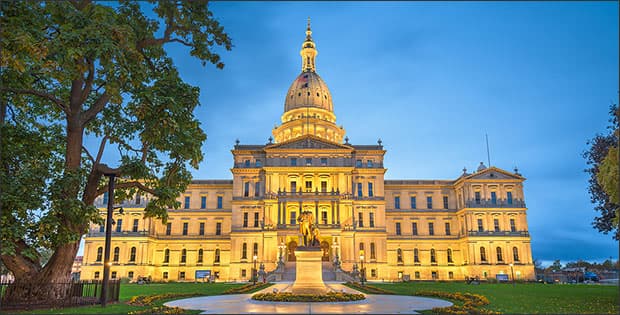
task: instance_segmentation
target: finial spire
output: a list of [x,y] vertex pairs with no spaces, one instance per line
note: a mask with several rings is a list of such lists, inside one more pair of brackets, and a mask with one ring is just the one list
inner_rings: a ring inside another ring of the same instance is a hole
[[308,17],[307,24],[306,35],[306,39],[302,45],[302,49],[300,52],[302,59],[302,72],[311,71],[316,71],[315,64],[315,59],[318,52],[316,49],[315,44],[312,39],[312,34],[310,21],[310,17]]

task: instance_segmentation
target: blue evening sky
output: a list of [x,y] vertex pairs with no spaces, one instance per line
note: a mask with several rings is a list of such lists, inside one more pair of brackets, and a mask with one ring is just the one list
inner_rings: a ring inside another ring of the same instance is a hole
[[375,144],[380,137],[386,150],[386,179],[456,179],[465,165],[472,172],[482,160],[487,164],[485,133],[489,138],[492,165],[508,170],[517,166],[526,179],[525,190],[534,259],[545,261],[601,260],[618,257],[618,243],[590,226],[595,213],[587,192],[587,176],[582,152],[587,149],[586,141],[607,126],[609,104],[618,100],[618,2],[467,2],[211,2],[210,8],[233,40],[234,50],[221,54],[226,66],[223,71],[211,66],[203,67],[180,46],[166,46],[186,81],[201,88],[201,106],[195,111],[209,137],[204,145],[205,159],[193,173],[195,179],[230,179],[231,151],[237,137],[243,144],[266,144],[275,124],[279,124],[288,87],[300,72],[301,60],[299,53],[304,37],[307,16],[311,16],[313,36],[318,48],[317,70],[332,92],[337,123],[343,125],[352,144]]

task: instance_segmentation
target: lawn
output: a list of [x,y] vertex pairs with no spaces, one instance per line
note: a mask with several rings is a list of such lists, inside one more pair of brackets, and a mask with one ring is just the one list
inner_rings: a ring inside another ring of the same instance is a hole
[[371,283],[376,287],[392,291],[397,294],[408,295],[415,295],[415,291],[438,291],[480,294],[488,298],[490,304],[482,307],[493,311],[510,314],[574,314],[578,313],[583,314],[618,314],[620,310],[619,305],[619,287],[608,285],[580,284],[541,284],[535,283],[510,285],[512,284],[490,284],[470,285],[463,283],[421,282],[401,283]]

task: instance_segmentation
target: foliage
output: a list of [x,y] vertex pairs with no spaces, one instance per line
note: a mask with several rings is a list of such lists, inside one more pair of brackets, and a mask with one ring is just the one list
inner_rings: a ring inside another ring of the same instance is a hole
[[[193,113],[198,104],[199,89],[184,82],[163,45],[173,43],[187,47],[189,54],[202,62],[223,67],[220,56],[213,51],[216,47],[231,48],[230,39],[208,9],[207,1],[121,1],[113,7],[89,0],[69,1],[2,1],[0,19],[0,121],[1,143],[0,166],[1,244],[0,259],[19,281],[56,281],[68,278],[80,238],[92,223],[101,223],[102,219],[93,205],[96,197],[108,189],[104,174],[117,176],[116,202],[142,191],[152,195],[144,216],[167,220],[167,209],[180,206],[176,199],[191,180],[190,167],[196,168],[203,157],[201,147],[206,137]],[[118,149],[120,157],[116,167],[108,166],[102,159],[106,148]],[[54,252],[44,267],[41,262],[41,249],[49,249]],[[100,141],[94,148],[84,141],[85,137]]]
[[252,296],[253,300],[267,301],[282,302],[337,302],[356,301],[365,299],[364,294],[355,294],[340,292],[329,292],[325,294],[296,294],[289,292],[283,292],[279,293],[260,293]]
[[251,283],[238,287],[232,288],[225,291],[224,290],[224,294],[236,294],[249,293],[257,291],[268,287],[272,285],[272,283],[258,283],[255,285]]
[[455,293],[439,291],[418,291],[414,294],[417,296],[428,296],[454,300],[462,302],[462,305],[454,305],[447,307],[433,308],[432,312],[440,314],[500,314],[500,313],[488,310],[477,308],[489,304],[489,300],[485,297],[479,294],[463,293],[457,292]]
[[126,303],[130,305],[143,306],[150,306],[150,308],[141,310],[132,311],[128,312],[129,315],[152,314],[181,314],[185,311],[183,309],[176,307],[170,307],[163,305],[153,305],[154,302],[160,300],[176,299],[186,297],[190,297],[197,296],[203,294],[195,293],[164,293],[166,294],[143,295],[138,296],[134,296]]
[[610,115],[609,124],[606,134],[598,134],[588,142],[590,149],[582,154],[586,161],[588,167],[585,171],[590,175],[588,190],[595,210],[600,212],[600,216],[594,218],[593,226],[599,231],[605,234],[612,232],[614,239],[620,240],[620,229],[618,229],[618,220],[620,217],[620,205],[612,201],[613,192],[617,192],[618,162],[617,155],[614,163],[613,153],[617,152],[618,134],[618,126],[619,120],[615,113],[619,110],[617,105],[612,105],[609,111]]
[[358,283],[354,282],[348,282],[344,284],[352,288],[369,294],[394,294],[394,292],[381,288],[380,288],[373,286],[367,285],[363,286]]

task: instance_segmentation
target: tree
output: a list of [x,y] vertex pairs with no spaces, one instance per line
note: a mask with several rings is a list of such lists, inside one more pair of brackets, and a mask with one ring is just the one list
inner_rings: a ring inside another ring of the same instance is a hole
[[[93,205],[96,197],[108,189],[104,174],[116,174],[116,200],[122,200],[141,190],[153,196],[145,210],[145,216],[167,220],[167,209],[179,207],[176,197],[184,191],[191,178],[189,167],[197,168],[202,158],[201,146],[206,137],[193,113],[198,101],[199,89],[182,81],[176,68],[164,49],[164,44],[173,43],[187,47],[189,54],[206,64],[211,63],[222,69],[223,64],[214,49],[219,46],[231,50],[231,40],[209,10],[206,1],[168,1],[141,3],[128,0],[120,1],[114,8],[85,0],[40,2],[1,1],[0,29],[1,51],[0,117],[1,147],[0,201],[1,245],[0,258],[20,284],[36,283],[28,292],[9,292],[12,299],[39,300],[55,298],[65,293],[51,291],[42,284],[68,281],[81,236],[86,233],[91,223],[103,223],[98,211]],[[106,148],[117,148],[121,157],[116,167],[101,162]],[[95,151],[84,144],[85,136],[101,140]],[[54,251],[46,265],[41,264],[41,253],[45,248]],[[153,9],[148,16],[140,5]]]
[[601,214],[594,218],[593,226],[599,231],[605,234],[612,232],[614,239],[620,240],[620,231],[618,228],[618,220],[620,217],[620,203],[618,199],[618,164],[618,144],[619,138],[618,131],[619,113],[618,106],[614,104],[610,108],[610,125],[606,134],[598,134],[587,143],[592,146],[583,155],[586,160],[588,167],[585,171],[590,175],[588,188],[591,198],[591,202],[596,206],[593,208]]

